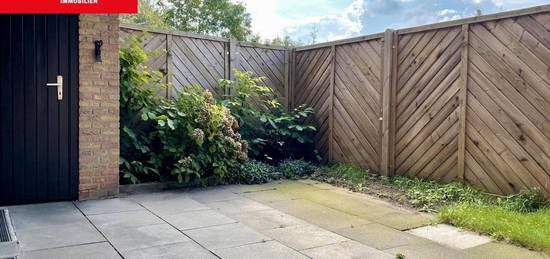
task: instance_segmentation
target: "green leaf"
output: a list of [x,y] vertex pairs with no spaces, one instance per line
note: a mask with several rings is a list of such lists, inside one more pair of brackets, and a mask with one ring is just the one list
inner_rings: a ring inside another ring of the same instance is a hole
[[143,121],[147,121],[148,119],[148,117],[146,113],[142,113],[141,116],[141,118]]

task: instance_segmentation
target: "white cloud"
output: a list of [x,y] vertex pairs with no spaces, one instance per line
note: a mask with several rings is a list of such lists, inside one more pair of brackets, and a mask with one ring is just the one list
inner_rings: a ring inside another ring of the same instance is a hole
[[285,32],[294,34],[292,36],[303,39],[309,37],[309,34],[314,26],[319,30],[318,35],[318,41],[335,40],[354,36],[358,34],[363,27],[361,20],[361,18],[364,13],[364,0],[352,0],[354,1],[338,14],[332,15],[324,15],[307,17],[293,21],[293,25],[285,27]]
[[457,10],[451,9],[444,9],[440,11],[436,14],[439,16],[445,16],[450,14],[454,14],[457,13]]
[[293,21],[287,18],[283,17],[279,15],[274,12],[277,8],[279,0],[260,0],[262,1],[254,0],[235,0],[232,2],[241,2],[245,4],[247,11],[251,14],[252,22],[252,28],[253,32],[258,33],[263,37],[271,39],[283,35],[283,27],[291,25]]
[[496,6],[500,8],[510,9],[519,8],[523,8],[536,5],[548,4],[548,0],[473,0],[471,1],[475,4],[479,4],[483,2],[490,2]]
[[461,19],[463,17],[460,15],[455,15],[451,16],[446,16],[439,20],[441,22],[455,20]]

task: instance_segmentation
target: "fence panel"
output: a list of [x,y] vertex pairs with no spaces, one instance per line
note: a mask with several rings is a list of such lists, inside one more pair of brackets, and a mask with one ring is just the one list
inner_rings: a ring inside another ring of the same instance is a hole
[[150,66],[155,69],[167,69],[175,86],[197,84],[219,95],[225,91],[216,87],[218,78],[233,78],[232,69],[252,71],[257,75],[267,77],[265,84],[273,89],[289,108],[304,104],[315,108],[315,114],[306,122],[315,122],[318,126],[316,145],[322,156],[332,161],[346,161],[353,162],[384,174],[413,175],[429,179],[466,181],[494,193],[509,194],[527,188],[538,188],[550,196],[550,4],[527,9],[405,29],[315,45],[300,47],[290,50],[281,47],[254,45],[221,38],[157,31],[144,35],[137,28],[123,28],[122,37],[138,34],[147,50],[168,48],[168,54],[151,59]]
[[372,169],[378,172],[380,164],[381,146],[381,129],[382,93],[381,71],[382,61],[382,43],[380,39],[342,45],[335,47],[334,106],[332,110],[334,114],[333,129],[334,142],[332,151],[334,160],[353,162]]
[[261,76],[266,78],[264,84],[272,89],[277,96],[282,97],[281,102],[286,103],[286,96],[288,84],[286,76],[287,71],[286,67],[288,63],[286,53],[288,50],[276,48],[261,47],[253,46],[248,44],[240,43],[239,50],[240,57],[237,69],[243,71],[253,71],[255,76]]
[[442,29],[403,35],[399,38],[398,55],[396,112],[395,161],[396,173],[402,175],[406,174],[435,179],[453,179],[457,176],[458,124],[460,77],[460,68],[462,36],[460,27]]
[[512,193],[528,187],[550,191],[550,73],[550,37],[548,32],[550,28],[550,13],[543,13],[469,25],[469,56],[466,143],[466,170],[465,175],[467,180],[481,187],[497,193]]
[[305,104],[315,109],[315,114],[307,122],[315,121],[319,129],[315,138],[317,147],[323,157],[328,158],[329,154],[329,114],[331,114],[331,103],[332,97],[331,86],[333,66],[333,48],[321,48],[313,50],[298,52],[295,56],[295,81],[294,79],[295,90],[293,94],[293,104]]
[[[124,39],[128,39],[133,36],[140,38],[143,49],[149,53],[156,51],[156,55],[150,56],[147,66],[152,70],[167,72],[168,68],[168,55],[166,50],[168,44],[166,35],[162,33],[150,32],[146,33],[128,28],[122,27],[120,33],[120,37]],[[159,95],[167,96],[167,90],[159,90]]]
[[316,108],[315,120],[322,126],[318,135],[318,148],[329,160],[354,162],[384,174],[414,175],[420,177],[447,181],[456,180],[466,181],[494,193],[509,194],[527,188],[537,188],[550,195],[550,36],[550,4],[527,9],[393,31],[389,30],[385,33],[296,48],[295,54],[294,85],[291,86],[294,105],[305,103]]
[[170,38],[172,39],[170,51],[171,61],[169,72],[173,75],[172,81],[172,91],[169,96],[174,97],[179,92],[181,92],[182,86],[186,86],[199,85],[204,89],[208,90],[217,96],[224,94],[224,89],[218,86],[218,80],[225,78],[225,50],[226,46],[225,42],[192,38],[174,35]]
[[272,46],[233,41],[229,39],[161,29],[151,29],[134,25],[123,24],[121,28],[121,38],[125,39],[135,35],[142,40],[142,44],[146,52],[158,51],[162,54],[150,58],[148,66],[150,69],[168,72],[168,79],[173,85],[163,95],[173,97],[185,86],[197,85],[204,89],[211,91],[216,97],[225,93],[225,89],[218,86],[218,79],[232,79],[234,75],[233,69],[254,72],[254,76],[266,76],[265,86],[272,88],[284,105],[288,105],[289,77],[290,70],[289,49],[277,46]]

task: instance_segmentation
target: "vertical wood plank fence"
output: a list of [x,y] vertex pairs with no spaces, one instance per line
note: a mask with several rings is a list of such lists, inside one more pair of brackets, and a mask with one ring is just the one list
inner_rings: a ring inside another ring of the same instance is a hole
[[526,9],[400,30],[388,30],[384,33],[296,48],[291,55],[295,60],[293,75],[291,101],[292,106],[303,103],[316,108],[315,119],[320,126],[317,138],[318,149],[328,160],[353,162],[385,175],[412,175],[430,179],[466,181],[494,193],[509,194],[527,188],[537,188],[550,195],[550,5]]

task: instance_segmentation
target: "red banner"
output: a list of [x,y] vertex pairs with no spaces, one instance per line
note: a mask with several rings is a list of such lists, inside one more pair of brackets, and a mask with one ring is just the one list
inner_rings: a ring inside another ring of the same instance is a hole
[[138,0],[0,0],[0,13],[9,13],[13,14],[26,13],[137,13],[138,9]]

